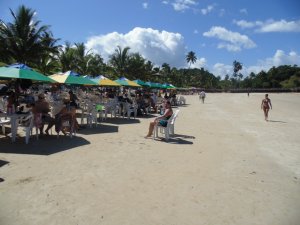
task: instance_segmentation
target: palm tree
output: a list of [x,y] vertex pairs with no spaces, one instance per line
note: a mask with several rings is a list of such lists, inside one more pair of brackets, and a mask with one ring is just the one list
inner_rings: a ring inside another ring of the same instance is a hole
[[34,19],[35,11],[22,5],[18,9],[15,14],[10,8],[11,15],[13,16],[13,22],[5,24],[2,20],[0,23],[0,39],[1,43],[0,52],[0,57],[9,63],[14,62],[18,62],[31,65],[33,64],[37,64],[39,59],[45,52],[49,51],[49,46],[44,46],[43,36],[48,30],[48,26],[39,26],[40,21]]
[[49,49],[46,51],[44,51],[40,58],[38,63],[35,66],[41,73],[50,75],[60,70],[59,67],[59,63],[58,59],[59,49],[62,46],[56,45],[56,44],[59,39],[54,39],[52,35],[52,33],[46,32],[42,36],[42,42],[45,47],[45,49]]
[[242,71],[242,64],[239,62],[235,60],[233,63],[234,71],[234,77],[238,77],[238,73],[241,69]]
[[192,63],[193,65],[197,60],[197,58],[195,52],[191,51],[187,53],[189,54],[186,55],[186,59],[187,63],[191,64],[189,66],[190,68]]
[[134,53],[129,56],[128,63],[128,68],[127,66],[128,72],[128,78],[131,79],[140,79],[144,80],[146,76],[145,61],[145,59],[138,53]]
[[68,42],[66,42],[64,47],[62,47],[60,48],[60,52],[58,58],[60,65],[62,73],[70,70],[75,70],[73,69],[77,66],[74,64],[75,60],[74,54],[74,49],[72,48],[70,43]]
[[165,63],[163,63],[162,66],[162,71],[161,69],[163,77],[163,82],[166,82],[167,80],[168,74],[169,76],[171,72],[171,68],[169,64]]
[[116,50],[115,48],[115,53],[110,56],[110,61],[109,61],[111,65],[115,68],[116,73],[119,75],[124,75],[126,74],[127,66],[128,66],[129,54],[130,47],[126,47],[123,49],[119,46],[118,45]]
[[242,64],[239,62],[235,60],[233,63],[233,68],[234,66],[233,71],[234,69],[233,77],[236,79],[238,79],[238,87],[240,87],[240,82],[243,77],[244,76],[240,73],[238,73],[241,69],[242,71]]

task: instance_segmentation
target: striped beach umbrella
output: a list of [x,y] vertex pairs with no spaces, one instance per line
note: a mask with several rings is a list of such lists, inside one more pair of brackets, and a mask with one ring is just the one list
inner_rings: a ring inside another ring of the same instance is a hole
[[176,89],[176,87],[174,85],[165,83],[164,85],[163,83],[163,88],[168,89]]
[[134,82],[142,86],[146,87],[150,87],[150,85],[143,81],[139,79],[135,80],[134,81]]
[[27,79],[39,81],[50,82],[56,82],[49,78],[49,77],[35,71],[31,68],[27,66],[24,64],[11,64],[13,65],[2,67],[0,67],[0,81],[1,79],[1,78],[18,79]]
[[102,86],[121,86],[120,84],[114,81],[109,79],[102,75],[100,75],[98,76],[93,78],[89,78],[89,79],[97,84],[97,85]]
[[123,86],[134,87],[140,87],[142,86],[138,84],[133,81],[130,80],[124,77],[122,77],[114,81],[116,82]]
[[49,77],[59,83],[64,84],[70,84],[87,85],[97,85],[96,83],[88,79],[81,76],[76,76],[79,75],[71,71],[69,71],[67,72],[58,74],[54,74],[50,76]]

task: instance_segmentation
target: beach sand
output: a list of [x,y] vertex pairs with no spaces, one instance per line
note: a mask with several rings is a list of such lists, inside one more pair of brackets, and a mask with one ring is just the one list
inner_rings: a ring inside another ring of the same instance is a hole
[[266,123],[260,106],[264,93],[238,94],[208,94],[203,105],[197,95],[185,96],[188,104],[178,107],[180,111],[175,126],[176,136],[171,138],[169,142],[161,140],[144,139],[150,122],[154,117],[131,119],[109,119],[97,127],[80,130],[76,137],[72,138],[61,136],[58,140],[55,135],[49,137],[43,136],[38,141],[33,137],[28,145],[24,145],[24,139],[18,138],[17,143],[11,143],[9,138],[0,135],[0,176],[4,181],[0,183],[0,225],[7,225],[99,225],[103,224],[108,225],[300,225],[300,94],[291,93],[279,94],[268,94],[274,107],[270,112],[270,121]]

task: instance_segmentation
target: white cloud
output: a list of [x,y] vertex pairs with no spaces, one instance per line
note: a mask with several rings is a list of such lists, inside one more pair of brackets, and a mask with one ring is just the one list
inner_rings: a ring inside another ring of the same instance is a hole
[[257,31],[260,32],[300,32],[300,20],[296,21],[289,21],[281,20],[279,21],[275,21],[263,24]]
[[257,64],[253,66],[249,66],[248,68],[245,68],[247,74],[248,74],[252,72],[257,73],[263,70],[266,71],[267,71],[274,66],[277,67],[281,65],[295,65],[295,64],[299,66],[300,64],[300,55],[299,55],[294,51],[292,51],[287,54],[282,50],[276,50],[275,54],[272,57],[264,59],[265,60],[259,60]]
[[265,33],[268,32],[300,32],[300,20],[296,21],[288,21],[284,20],[274,21],[275,20],[259,21],[250,22],[243,20],[239,20],[241,21],[232,21],[236,24],[242,28],[257,28],[256,31],[259,32]]
[[205,58],[200,58],[199,60],[198,58],[194,64],[191,64],[190,68],[199,68],[197,69],[202,68],[206,67],[207,61]]
[[204,15],[208,14],[209,13],[214,9],[214,5],[209,5],[205,8],[201,9],[201,13]]
[[244,48],[248,49],[256,47],[256,44],[249,38],[245,35],[241,35],[241,34],[237,32],[233,32],[226,29],[225,28],[216,26],[217,27],[211,27],[211,28],[208,32],[204,32],[202,36],[211,37],[215,37],[223,41],[225,42],[223,42],[218,44],[218,48],[224,48],[228,50],[229,51],[241,51],[243,47]]
[[232,74],[233,70],[233,69],[232,65],[226,65],[222,63],[217,63],[213,66],[212,71],[212,73],[216,76],[220,76],[223,80],[227,74],[230,75]]
[[171,3],[175,11],[184,11],[188,9],[192,6],[197,4],[197,1],[195,0],[173,0],[172,3]]
[[240,13],[245,14],[247,15],[248,13],[247,9],[243,8],[244,9],[240,9]]
[[243,28],[252,28],[256,26],[260,26],[258,25],[262,24],[258,21],[254,22],[249,22],[245,20],[240,20],[238,21],[234,20],[233,23],[234,23],[240,27]]
[[[292,51],[287,54],[282,50],[276,50],[275,54],[271,57],[262,60],[258,60],[256,64],[251,66],[247,66],[243,65],[243,70],[242,68],[241,72],[244,76],[244,77],[249,75],[252,71],[256,74],[262,71],[262,70],[266,72],[271,68],[274,66],[277,67],[283,65],[300,65],[300,55],[299,55],[294,51]],[[226,65],[221,63],[217,63],[213,66],[212,71],[212,73],[217,76],[221,76],[223,80],[226,74],[231,75],[232,75],[233,71],[233,66],[231,65]]]
[[149,3],[145,2],[142,4],[144,9],[147,9],[148,8],[148,4]]
[[198,34],[199,32],[196,28],[194,31],[194,34]]
[[225,9],[220,9],[219,14],[220,17],[223,17],[225,14]]
[[184,52],[186,52],[183,36],[181,34],[164,31],[155,30],[151,28],[143,28],[137,27],[125,34],[115,32],[106,34],[106,35],[93,36],[89,38],[86,44],[87,49],[91,49],[95,52],[99,54],[106,60],[108,61],[109,55],[113,54],[118,45],[123,48],[127,46],[130,47],[130,53],[136,52],[140,53],[143,57],[157,65],[162,65],[163,63],[167,63],[171,66],[181,67],[186,65]]

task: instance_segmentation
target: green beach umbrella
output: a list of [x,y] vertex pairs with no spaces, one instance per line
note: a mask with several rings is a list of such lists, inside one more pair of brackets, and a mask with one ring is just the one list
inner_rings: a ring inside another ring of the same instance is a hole
[[163,85],[159,83],[151,82],[146,82],[147,86],[148,84],[150,88],[159,88],[157,89],[162,88],[163,88]]
[[174,85],[170,84],[163,84],[163,88],[168,89],[176,89],[176,87]]
[[139,79],[135,80],[134,81],[134,82],[142,86],[146,87],[150,87],[150,85],[149,85],[145,82]]
[[97,85],[96,83],[91,80],[88,79],[81,76],[77,76],[79,75],[71,71],[67,71],[67,72],[60,74],[54,74],[50,76],[49,77],[59,83],[64,84],[70,84],[87,85]]
[[35,71],[31,68],[23,64],[12,64],[12,65],[4,67],[0,67],[0,81],[1,79],[1,78],[18,79],[28,79],[37,81],[50,82],[55,82],[55,81],[48,77],[42,74]]
[[89,79],[97,84],[97,85],[102,86],[121,86],[120,84],[114,81],[109,79],[102,75],[100,75],[94,78],[87,78]]
[[142,86],[138,84],[133,81],[130,80],[124,77],[122,77],[114,81],[116,82],[123,86],[134,87],[140,87]]

